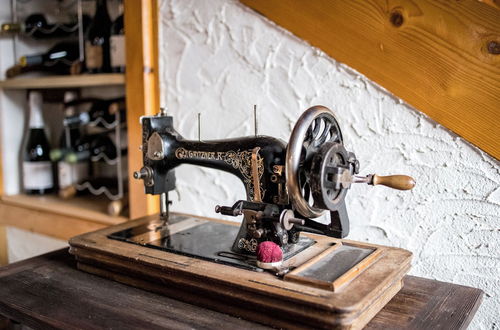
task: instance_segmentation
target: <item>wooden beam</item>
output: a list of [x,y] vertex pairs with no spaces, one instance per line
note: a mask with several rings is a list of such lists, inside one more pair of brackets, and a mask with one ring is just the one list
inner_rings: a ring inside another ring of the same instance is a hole
[[4,192],[4,188],[3,173],[3,156],[2,145],[1,136],[0,139],[0,197],[3,196]]
[[333,0],[240,0],[245,4],[322,50],[335,59],[352,67],[437,121],[498,159],[500,154],[500,10],[475,0],[452,1],[442,0],[351,0],[347,1]]
[[8,264],[8,248],[7,237],[6,226],[0,225],[0,266],[2,266]]
[[43,89],[77,88],[89,87],[112,86],[123,85],[125,82],[125,75],[118,73],[106,73],[102,74],[89,74],[57,76],[52,76],[28,78],[20,78],[1,80],[0,83],[0,88],[5,89],[35,89],[43,87]]
[[158,212],[158,200],[152,196],[146,195],[141,181],[133,180],[133,172],[141,168],[142,164],[142,153],[138,150],[142,140],[142,129],[138,119],[144,115],[153,115],[159,111],[158,47],[158,21],[157,17],[158,5],[156,0],[124,0],[124,11],[126,43],[126,83],[128,142],[129,149],[128,158],[130,218],[136,218]]

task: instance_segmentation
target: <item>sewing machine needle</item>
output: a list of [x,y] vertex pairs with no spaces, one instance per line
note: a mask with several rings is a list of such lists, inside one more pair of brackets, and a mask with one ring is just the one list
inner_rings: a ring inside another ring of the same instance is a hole
[[257,114],[257,107],[258,106],[254,105],[254,129],[255,137],[257,137],[258,131]]
[[200,143],[201,141],[201,113],[198,113],[198,139]]

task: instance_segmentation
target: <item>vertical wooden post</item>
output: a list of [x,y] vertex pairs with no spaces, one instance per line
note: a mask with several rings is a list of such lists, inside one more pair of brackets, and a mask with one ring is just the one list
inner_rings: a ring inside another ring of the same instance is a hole
[[0,199],[2,195],[3,197],[4,191],[3,173],[3,161],[2,156],[3,152],[2,147],[2,141],[0,136]]
[[2,266],[8,264],[7,237],[6,226],[0,225],[0,266]]
[[[7,240],[6,226],[0,225],[0,266],[8,264]],[[3,171],[2,148],[2,142],[0,137],[0,200],[4,193]]]
[[142,133],[139,121],[140,116],[156,114],[159,110],[158,48],[158,7],[157,0],[124,0],[124,18],[126,41],[126,83],[128,142],[129,149],[128,156],[129,190],[130,219],[158,212],[159,199],[144,194],[143,182],[132,179],[133,172],[140,169],[142,165],[142,153],[138,150],[142,140]]

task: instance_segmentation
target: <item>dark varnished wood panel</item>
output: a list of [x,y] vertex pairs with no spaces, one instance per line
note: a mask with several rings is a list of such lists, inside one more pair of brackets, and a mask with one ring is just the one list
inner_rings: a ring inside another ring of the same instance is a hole
[[223,325],[228,328],[238,329],[243,328],[260,328],[259,326],[230,316],[194,306],[85,273],[77,270],[73,257],[64,250],[14,265],[0,271],[0,313],[35,328],[46,327],[69,329],[74,328],[157,329],[161,328],[180,329],[192,329],[194,325],[199,329],[214,329]]
[[403,288],[391,301],[368,325],[367,329],[382,329],[386,330],[389,323],[397,324],[398,328],[411,329],[437,329],[441,328],[450,329],[465,329],[472,319],[482,300],[483,292],[479,289],[448,283],[411,276],[406,276],[404,282]]
[[[337,292],[327,291],[307,285],[285,281],[268,273],[253,272],[182,255],[110,239],[107,236],[118,231],[127,230],[149,224],[152,217],[148,217],[75,237],[70,240],[70,251],[78,261],[78,267],[85,271],[203,307],[280,328],[291,328],[360,329],[368,323],[402,287],[402,279],[410,268],[411,252],[401,249],[384,247],[384,254],[341,290]],[[351,245],[359,243],[346,240],[337,240],[326,236],[307,234],[317,242],[311,249],[323,246],[322,250],[340,242]],[[298,267],[308,260],[300,253],[286,261]],[[204,220],[236,226],[234,222],[203,218]],[[193,216],[187,216],[179,225],[197,218]],[[379,248],[380,246],[366,243],[368,248]]]
[[[75,328],[103,328],[110,327],[124,329],[138,328],[205,329],[253,329],[266,328],[256,324],[206,309],[198,307],[101,278],[77,270],[75,260],[64,250],[55,252],[0,268],[0,314],[16,320],[35,328],[45,327],[70,329]],[[403,289],[396,295],[368,325],[366,329],[424,328],[428,329],[447,328],[465,328],[470,322],[482,299],[482,290],[410,276],[406,276]]]

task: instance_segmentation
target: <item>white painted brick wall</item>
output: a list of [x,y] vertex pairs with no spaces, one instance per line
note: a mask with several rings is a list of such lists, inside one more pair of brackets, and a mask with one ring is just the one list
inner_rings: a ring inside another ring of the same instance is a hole
[[[233,0],[162,0],[160,4],[160,53],[162,102],[174,117],[176,128],[186,138],[197,138],[196,115],[202,113],[202,139],[216,139],[253,134],[252,107],[257,104],[259,111],[259,133],[288,140],[291,129],[302,111],[312,105],[321,104],[334,109],[340,121],[348,149],[354,151],[360,160],[363,174],[408,173],[416,178],[417,186],[412,192],[401,192],[379,187],[355,186],[349,193],[347,199],[352,228],[349,238],[405,248],[415,253],[411,274],[480,288],[485,291],[485,299],[472,324],[471,329],[500,328],[500,238],[500,167],[498,162],[417,111],[358,73],[322,53]],[[244,196],[243,185],[233,176],[213,170],[184,165],[177,171],[179,200],[174,196],[173,210],[208,216],[216,216],[213,210],[216,204],[229,205]]]

